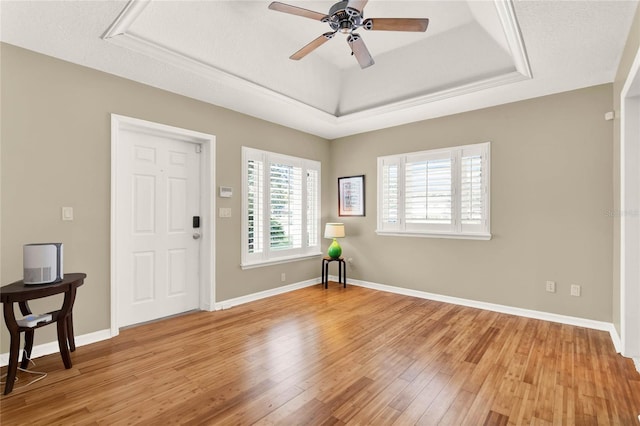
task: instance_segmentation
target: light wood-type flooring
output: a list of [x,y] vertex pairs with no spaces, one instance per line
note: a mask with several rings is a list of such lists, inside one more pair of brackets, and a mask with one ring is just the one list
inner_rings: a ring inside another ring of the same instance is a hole
[[80,347],[72,354],[73,368],[65,371],[58,353],[40,358],[33,369],[50,373],[43,381],[21,388],[28,378],[22,373],[13,393],[0,399],[0,423],[4,425],[134,424],[254,424],[313,425],[317,424],[432,425],[562,425],[640,425],[640,376],[630,360],[617,355],[607,332],[513,316],[350,286],[345,289],[333,282],[326,291],[319,285],[216,312],[196,312],[126,329],[113,339]]

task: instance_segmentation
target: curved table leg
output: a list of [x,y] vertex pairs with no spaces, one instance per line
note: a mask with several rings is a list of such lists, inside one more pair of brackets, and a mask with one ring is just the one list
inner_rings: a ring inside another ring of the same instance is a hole
[[25,352],[24,352],[22,360],[19,366],[24,369],[28,367],[29,361],[31,358],[32,351],[34,340],[34,330],[26,330],[25,333],[25,344],[24,348]]
[[10,348],[8,368],[4,394],[7,395],[12,391],[16,376],[18,363],[18,358],[20,342],[20,335],[13,308],[13,303],[3,303],[3,309],[5,321],[10,334]]
[[68,345],[66,325],[64,319],[57,321],[58,344],[60,352],[65,368],[68,369],[72,367],[72,364]]
[[[25,332],[25,344],[24,348],[25,352],[22,359],[20,366],[23,369],[28,367],[28,363],[31,358],[34,340],[34,330],[29,330]],[[27,316],[33,313],[32,312],[29,306],[28,301],[22,301],[18,302],[19,308],[23,316]]]
[[67,332],[67,336],[69,348],[72,353],[76,350],[74,334],[73,325],[73,315],[72,311],[70,311],[66,319]]
[[69,349],[68,321],[71,321],[70,315],[74,302],[76,293],[76,289],[72,287],[68,291],[64,293],[64,301],[57,320],[57,325],[58,343],[62,359],[66,369],[72,368],[72,364]]

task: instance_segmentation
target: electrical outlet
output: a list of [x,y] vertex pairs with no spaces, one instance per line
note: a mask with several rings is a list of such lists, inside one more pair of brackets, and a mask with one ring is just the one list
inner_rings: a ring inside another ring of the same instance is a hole
[[581,286],[579,285],[574,285],[576,284],[572,285],[571,286],[570,292],[571,296],[580,296],[581,294]]
[[285,273],[281,273],[281,281],[284,282],[286,281],[286,275]]
[[546,281],[546,291],[549,292],[555,293],[556,291],[556,283],[553,281]]

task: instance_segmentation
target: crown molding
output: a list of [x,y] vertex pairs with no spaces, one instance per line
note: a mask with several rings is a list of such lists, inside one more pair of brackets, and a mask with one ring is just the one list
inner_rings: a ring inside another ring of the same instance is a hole
[[120,14],[103,35],[102,38],[106,40],[116,36],[126,34],[131,26],[150,2],[150,0],[130,0]]
[[398,117],[403,113],[408,113],[406,117],[419,117],[422,107],[437,102],[533,78],[511,0],[494,0],[513,60],[514,69],[503,74],[447,89],[355,111],[343,115],[330,113],[210,64],[192,57],[162,44],[137,35],[131,28],[148,4],[150,0],[131,0],[101,38],[105,41],[152,58],[160,62],[207,79],[216,86],[215,93],[203,93],[199,99],[217,105],[326,138],[333,138],[356,133],[361,126],[363,131],[373,122],[383,122],[397,125],[405,123],[407,119]]
[[515,67],[517,72],[523,76],[523,79],[531,79],[533,76],[522,37],[513,6],[512,0],[495,0],[494,3],[496,7],[497,13],[500,19]]

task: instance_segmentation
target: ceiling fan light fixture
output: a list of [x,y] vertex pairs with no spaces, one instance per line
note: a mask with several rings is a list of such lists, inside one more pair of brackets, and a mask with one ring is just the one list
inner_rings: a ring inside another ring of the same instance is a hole
[[346,20],[339,22],[339,31],[344,34],[350,33],[353,27],[353,26],[351,22],[347,20]]

